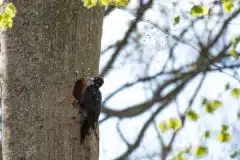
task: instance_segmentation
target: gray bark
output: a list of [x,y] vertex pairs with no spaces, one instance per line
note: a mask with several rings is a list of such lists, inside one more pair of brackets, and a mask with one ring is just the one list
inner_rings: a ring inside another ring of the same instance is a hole
[[[103,8],[86,9],[81,6],[81,0],[39,0],[35,1],[13,0],[18,12],[14,21],[13,28],[1,33],[1,53],[0,57],[1,79],[1,91],[3,111],[3,160],[79,160],[90,159],[94,160],[98,159],[99,149],[99,143],[94,134],[87,137],[84,145],[80,145],[80,125],[74,123],[71,117],[77,116],[77,109],[73,107],[70,100],[72,96],[72,91],[75,81],[84,76],[96,76],[98,72],[103,15]],[[77,70],[80,74],[75,74]]]

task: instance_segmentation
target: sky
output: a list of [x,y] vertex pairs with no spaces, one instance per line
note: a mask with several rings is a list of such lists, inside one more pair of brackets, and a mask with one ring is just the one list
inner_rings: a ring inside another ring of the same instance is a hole
[[[202,120],[196,123],[187,123],[187,127],[185,127],[185,131],[181,132],[177,141],[176,150],[190,143],[196,145],[203,142],[198,140],[201,136],[201,133],[208,128],[214,131],[213,134],[217,135],[218,131],[220,130],[219,126],[223,123],[235,124],[231,130],[233,134],[233,142],[236,142],[240,140],[237,135],[240,126],[236,116],[233,116],[239,108],[239,101],[232,99],[229,92],[227,92],[221,95],[217,94],[224,91],[224,87],[227,82],[231,82],[231,85],[236,87],[240,85],[230,77],[220,73],[214,73],[209,76],[205,82],[201,91],[198,99],[194,105],[194,108],[202,115],[204,120]],[[111,160],[122,154],[127,147],[122,142],[116,130],[116,124],[118,120],[113,118],[100,125],[100,160]],[[122,38],[129,25],[129,22],[135,18],[135,17],[123,10],[118,9],[104,19],[102,42],[102,49]],[[123,66],[119,64],[114,72],[111,72],[110,75],[105,78],[105,84],[101,89],[104,98],[117,88],[126,82],[132,81],[136,78],[133,74],[129,65]],[[114,106],[114,109],[121,109],[125,106],[128,106],[136,102],[143,101],[151,96],[144,91],[144,87],[141,85],[138,86],[119,94],[107,103],[107,106]],[[162,37],[162,33],[150,32],[145,34],[150,36],[144,43],[144,54],[147,59],[153,45],[158,45],[160,49],[157,57],[158,61],[154,61],[151,66],[152,73],[155,73],[161,66],[161,62],[166,56],[166,43]],[[121,125],[124,134],[130,142],[133,142],[137,132],[148,117],[151,112],[155,110],[157,106],[154,106],[151,110],[137,118],[124,120]],[[156,141],[156,134],[154,134],[153,127],[150,127],[139,149],[134,152],[134,157],[156,152],[160,149]],[[217,113],[212,116],[204,114],[204,111],[199,106],[202,97],[206,96],[210,99],[220,98],[224,105]],[[228,160],[227,152],[232,146],[227,145],[222,147],[213,140],[205,142],[216,151],[205,159],[217,160],[222,158]],[[178,99],[180,106],[186,106],[187,102],[186,99],[192,95],[192,88],[196,87],[196,83],[194,83],[187,87],[182,95],[180,95]],[[177,113],[172,105],[157,118],[157,123],[163,120],[178,114]],[[152,11],[146,13],[145,18],[152,21],[162,23],[159,19],[158,9],[154,6]],[[111,55],[111,51],[103,55],[100,60],[100,71]],[[234,35],[240,26],[232,24],[230,33]],[[186,61],[189,56],[188,52],[179,59],[179,64]],[[187,11],[192,6],[186,1],[180,4]],[[137,0],[135,0],[127,7],[132,8],[136,5]],[[144,30],[144,25],[139,24],[139,29]],[[169,139],[170,134],[166,134],[165,139]],[[207,0],[202,2],[207,4],[211,1]],[[169,3],[166,1],[161,1],[161,3]],[[174,32],[177,32],[178,27],[176,27]]]

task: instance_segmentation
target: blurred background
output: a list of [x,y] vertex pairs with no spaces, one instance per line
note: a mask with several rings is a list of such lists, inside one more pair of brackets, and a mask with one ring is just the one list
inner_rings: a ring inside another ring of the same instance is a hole
[[[240,79],[240,62],[238,58],[240,49],[238,45],[240,29],[240,5],[238,0],[221,0],[217,1],[209,0],[184,0],[180,1],[174,0],[129,0],[129,4],[123,8],[106,7],[102,40],[102,49],[100,63],[100,75],[105,78],[105,84],[101,89],[103,96],[103,107],[100,119],[100,160],[126,159],[133,160],[157,160],[176,159],[180,160],[201,158],[208,160],[218,160],[239,159],[240,139],[239,113]],[[204,5],[209,9],[208,14],[201,16],[193,16],[189,13],[193,6]]]

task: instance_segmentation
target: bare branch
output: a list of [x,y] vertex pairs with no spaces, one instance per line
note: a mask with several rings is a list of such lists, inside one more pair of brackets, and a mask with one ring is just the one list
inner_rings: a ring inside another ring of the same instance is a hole
[[109,116],[115,116],[120,118],[137,116],[138,115],[148,110],[151,106],[157,102],[163,102],[167,100],[172,99],[178,94],[179,90],[179,88],[177,87],[173,90],[169,92],[169,93],[162,97],[160,95],[161,91],[167,87],[169,85],[173,83],[175,83],[181,80],[184,81],[189,80],[197,75],[197,73],[196,71],[192,71],[192,72],[183,73],[173,78],[168,80],[164,83],[158,87],[154,94],[153,98],[147,101],[140,104],[138,104],[122,110],[120,111],[110,109],[104,106],[103,107],[102,112]]
[[112,67],[113,64],[120,53],[121,50],[125,47],[128,42],[128,40],[131,34],[135,29],[138,23],[144,14],[146,10],[147,11],[150,7],[151,9],[152,3],[153,5],[153,0],[149,0],[148,2],[138,9],[137,13],[137,17],[136,18],[129,28],[121,42],[118,44],[116,49],[111,58],[103,69],[101,73],[100,72],[100,76],[104,77],[109,71]]
[[[162,110],[164,108],[173,100],[169,98],[170,99],[166,99],[166,101],[160,106],[158,108],[150,117],[145,123],[140,132],[135,142],[132,144],[130,146],[125,153],[124,153],[119,157],[116,159],[119,160],[126,159],[139,145],[142,139],[143,138],[146,131],[149,126],[149,125]],[[176,90],[175,88],[177,95],[181,89],[182,90],[187,83],[188,83],[189,79],[186,79],[183,83],[176,87]],[[176,94],[175,96],[177,96]]]
[[120,122],[119,120],[116,126],[118,132],[120,137],[121,137],[121,138],[129,148],[130,146],[130,145],[126,138],[124,136],[120,128]]
[[237,16],[240,12],[240,8],[238,8],[232,15],[225,20],[221,28],[218,33],[212,41],[208,44],[206,48],[207,48],[208,51],[216,42],[217,42],[224,32],[224,31],[227,27],[227,26],[231,20],[232,21],[234,18],[238,17]]
[[[163,154],[165,156],[162,156],[162,160],[166,160],[167,156],[171,150],[172,146],[177,135],[182,129],[184,126],[186,119],[186,115],[180,115],[182,122],[182,127],[175,132],[174,132],[173,136],[172,136],[167,148]],[[205,74],[204,74],[201,80],[200,81],[200,82],[194,93],[194,94],[190,100],[187,108],[186,111],[190,109],[191,108],[194,101],[201,88],[201,87],[206,76]]]

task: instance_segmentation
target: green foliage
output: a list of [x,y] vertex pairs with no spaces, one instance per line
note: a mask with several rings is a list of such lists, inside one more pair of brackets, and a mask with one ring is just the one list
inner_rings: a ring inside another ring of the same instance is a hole
[[206,105],[207,103],[207,99],[205,97],[202,101],[202,105]]
[[229,53],[233,58],[238,59],[239,57],[238,52],[237,54],[236,48],[240,41],[240,36],[235,36],[237,37],[233,38],[231,42],[232,42],[231,49],[230,48],[230,53]]
[[235,158],[239,155],[239,151],[235,151],[229,156],[233,159]]
[[215,100],[210,103],[210,104],[212,108],[217,109],[222,106],[222,102],[219,101],[219,100]]
[[233,58],[238,59],[239,57],[238,53],[237,52],[235,47],[231,47],[230,54]]
[[206,105],[205,107],[205,111],[208,113],[213,113],[214,111],[214,110],[210,105]]
[[234,88],[231,93],[232,97],[239,99],[240,97],[240,88]]
[[228,129],[228,125],[224,124],[221,125],[221,130],[222,132],[226,132]]
[[205,105],[205,111],[208,113],[212,113],[220,107],[222,106],[222,102],[218,101],[220,100],[215,100],[211,102],[210,102]]
[[208,130],[204,132],[203,137],[206,138],[210,138],[211,134],[209,130]]
[[179,156],[176,156],[174,160],[187,160],[187,158],[182,155],[177,155]]
[[194,155],[198,158],[200,158],[206,156],[208,153],[208,148],[204,146],[197,146],[194,151]]
[[188,120],[193,121],[197,121],[199,119],[199,115],[195,112],[191,110],[186,113],[187,115]]
[[231,42],[232,44],[232,45],[236,46],[240,41],[240,36],[237,36],[233,38]]
[[4,29],[7,28],[12,28],[13,22],[13,18],[14,18],[16,14],[16,10],[15,6],[11,3],[6,3],[2,5],[1,4],[1,8],[3,8],[3,12],[0,16],[0,27]]
[[174,25],[179,24],[180,20],[180,16],[175,16],[174,19]]
[[126,6],[128,4],[128,0],[116,0],[114,1],[116,2],[111,5],[118,6]]
[[231,12],[234,7],[234,5],[233,0],[222,0],[223,8],[225,12]]
[[231,136],[229,132],[228,134],[228,125],[224,124],[222,124],[221,129],[221,131],[218,135],[217,140],[222,143],[224,142],[228,142],[231,141]]
[[[200,17],[206,15],[208,15],[209,11],[209,8],[207,6],[203,5],[195,5],[191,8],[190,13],[190,15],[196,17]],[[231,12],[233,10],[234,6],[233,0],[221,0],[223,7],[224,11],[227,12]]]
[[165,121],[161,122],[158,127],[159,127],[160,131],[163,133],[164,133],[169,129],[173,129],[175,131],[182,127],[182,123],[180,119],[176,118],[170,118],[167,122]]
[[177,154],[171,159],[174,160],[187,160],[187,158],[182,154],[189,154],[191,151],[191,146],[189,146],[177,152]]
[[97,0],[83,0],[84,5],[83,3],[84,7],[89,8],[91,8],[97,5]]
[[227,132],[220,132],[218,135],[217,140],[222,143],[224,142],[228,142],[231,141],[231,135]]
[[192,7],[190,11],[190,15],[196,17],[200,17],[208,14],[209,10],[207,6],[203,5],[196,5]]
[[170,118],[167,124],[168,128],[175,130],[175,131],[182,127],[182,123],[180,119],[176,118]]
[[191,151],[191,146],[189,146],[185,148],[185,153],[189,154]]
[[128,0],[83,0],[83,3],[84,7],[89,8],[87,9],[94,7],[98,5],[101,6],[108,6],[106,5],[113,6],[126,6],[128,4]]
[[168,128],[167,123],[164,121],[159,124],[159,128],[162,133],[166,132]]

